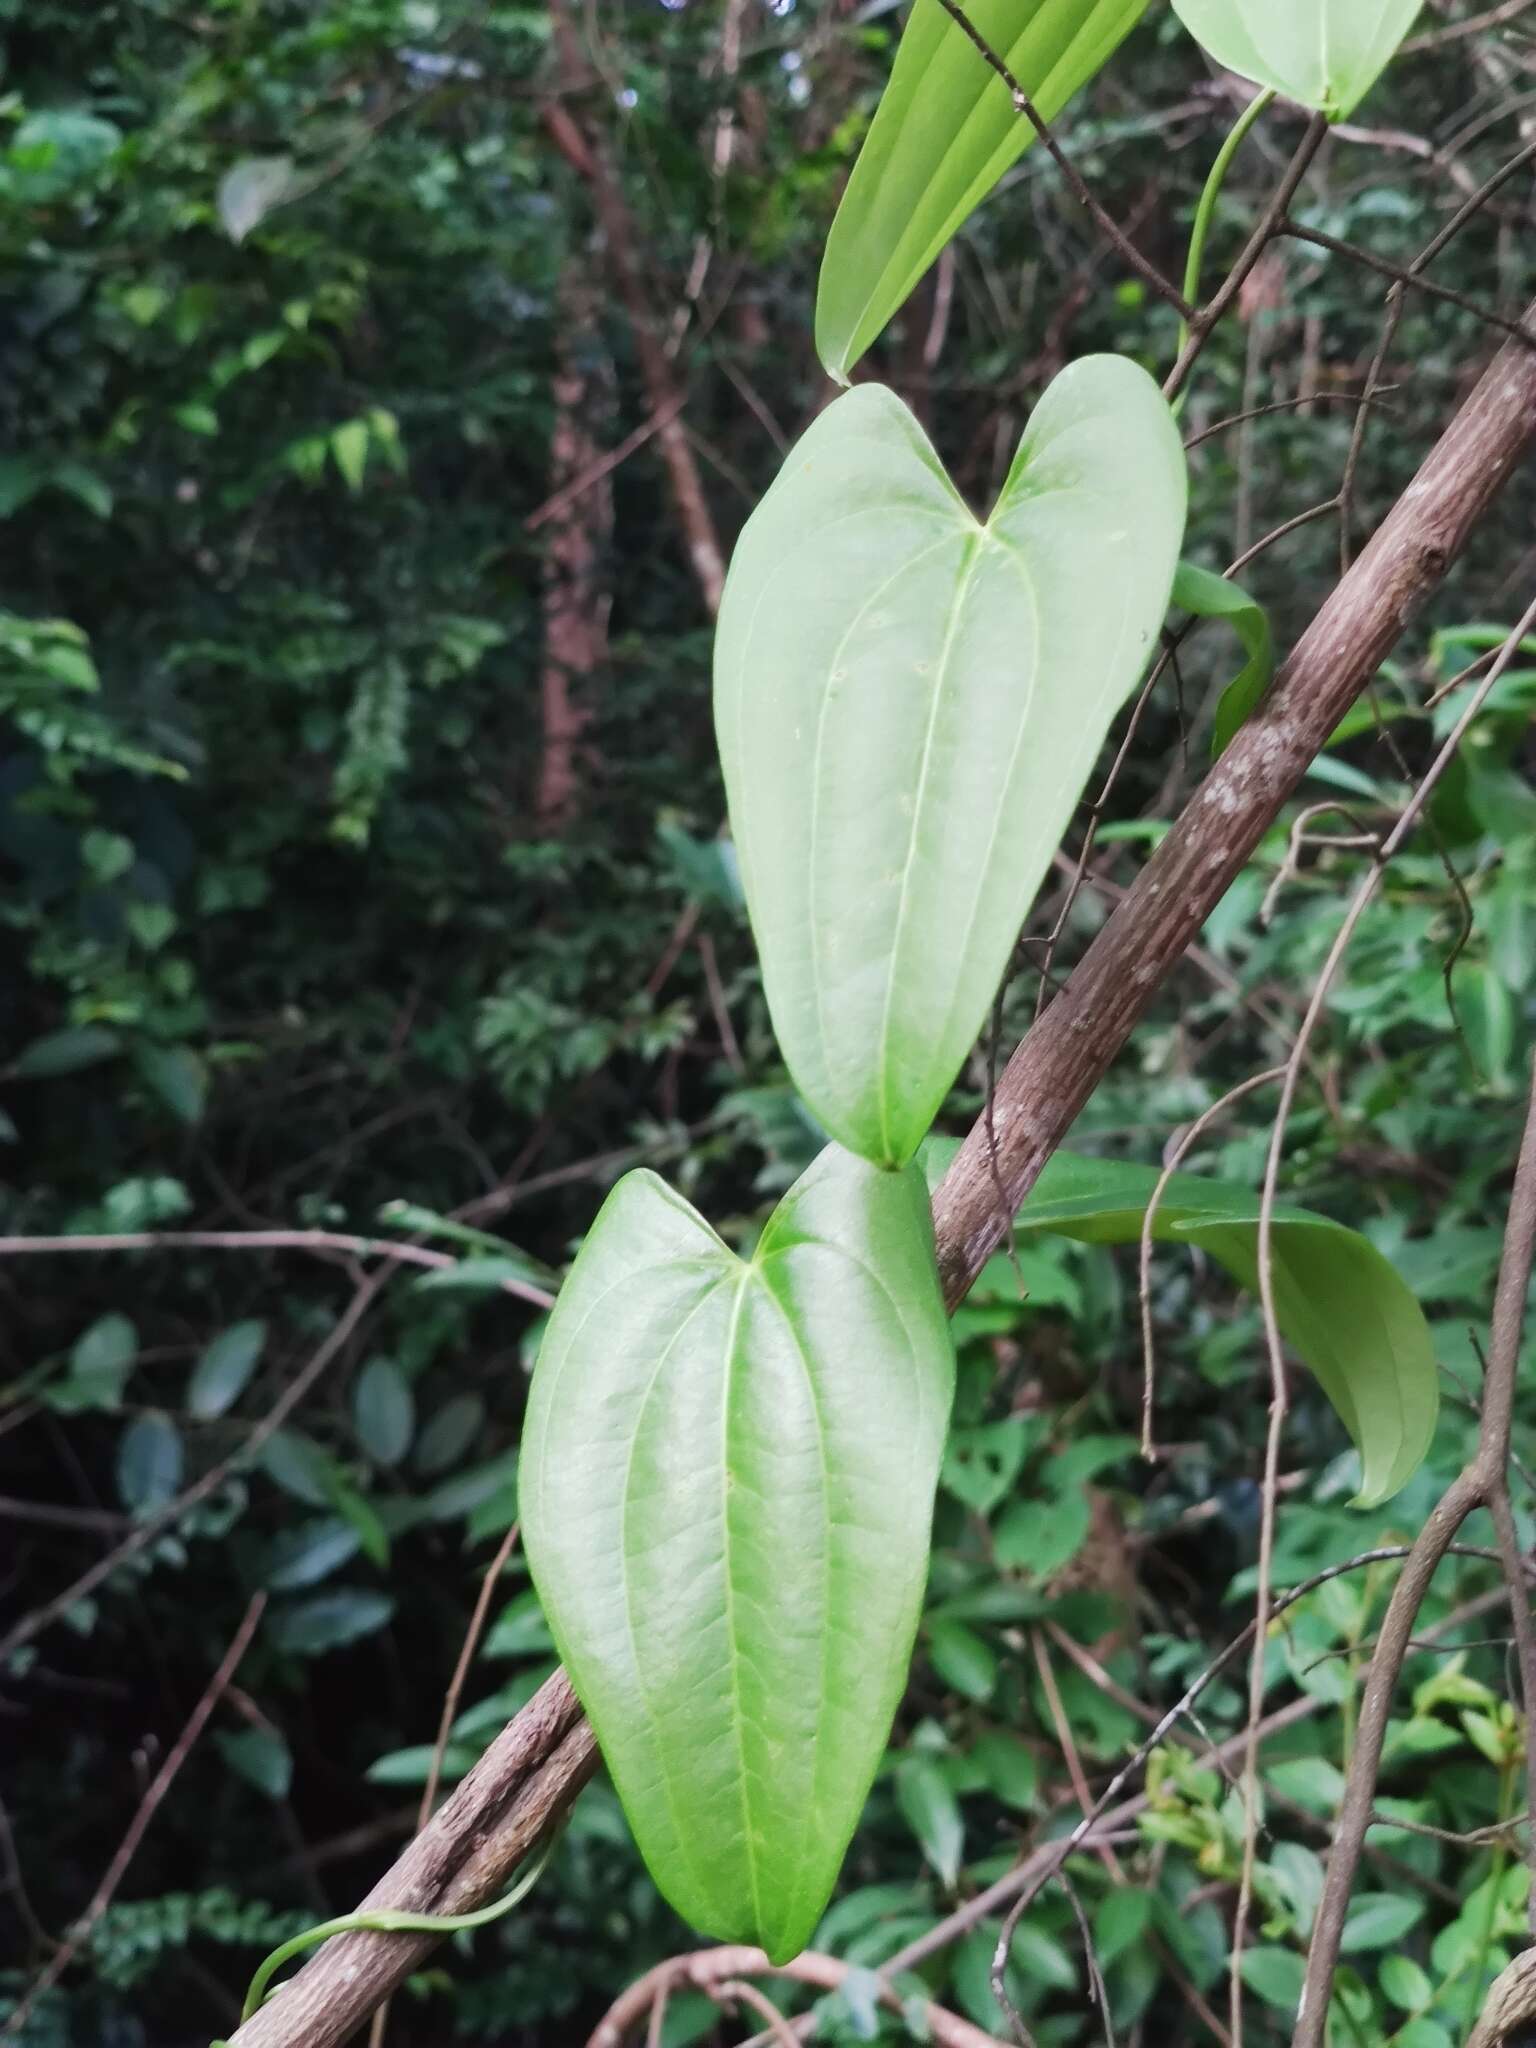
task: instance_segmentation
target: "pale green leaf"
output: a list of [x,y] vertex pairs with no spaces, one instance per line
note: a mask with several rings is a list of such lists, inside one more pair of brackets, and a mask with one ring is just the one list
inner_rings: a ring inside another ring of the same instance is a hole
[[197,1362],[188,1385],[186,1405],[192,1415],[205,1421],[225,1414],[239,1398],[253,1375],[266,1341],[267,1326],[264,1320],[251,1319],[229,1326],[210,1342]]
[[319,1583],[357,1554],[360,1547],[360,1534],[350,1522],[337,1515],[313,1519],[280,1532],[273,1538],[267,1557],[265,1584],[274,1591],[292,1591]]
[[524,1535],[532,1571],[562,1657],[597,1733],[641,1849],[662,1892],[699,1929],[720,1940],[754,1942],[784,1961],[811,1939],[857,1822],[903,1689],[926,1579],[930,1520],[955,1371],[921,1175],[883,1173],[832,1146],[785,1196],[746,1263],[651,1173],[628,1174],[601,1210],[550,1319],[531,1390],[521,1472]]
[[369,1362],[358,1376],[353,1398],[354,1423],[365,1452],[376,1464],[391,1466],[399,1462],[409,1448],[414,1432],[414,1399],[411,1387],[398,1365],[388,1358],[377,1358]]
[[1275,673],[1275,650],[1269,614],[1235,583],[1195,564],[1183,561],[1179,566],[1173,588],[1173,604],[1199,618],[1225,620],[1237,634],[1249,659],[1241,671],[1222,693],[1216,714],[1212,745],[1213,756],[1219,756],[1261,700]]
[[[1306,1210],[1282,1204],[1275,1209],[1273,1238],[1275,1307],[1282,1333],[1316,1376],[1361,1453],[1362,1475],[1358,1505],[1374,1505],[1399,1490],[1418,1468],[1432,1441],[1438,1410],[1438,1375],[1431,1334],[1418,1301],[1384,1255],[1358,1233]],[[1020,1227],[1054,1231],[1092,1243],[1134,1243],[1140,1238],[1144,1214],[1160,1177],[1155,1168],[1058,1152],[1019,1211]],[[1200,1246],[1256,1294],[1260,1202],[1251,1190],[1183,1174],[1172,1176],[1157,1209],[1153,1233],[1157,1240]]]
[[1304,1958],[1297,1952],[1272,1946],[1257,1946],[1244,1952],[1240,1967],[1244,1983],[1272,2008],[1294,2019],[1299,2004],[1305,1970]]
[[239,244],[271,212],[300,189],[301,183],[291,156],[246,158],[231,168],[220,181],[216,200],[220,219],[230,239]]
[[64,1028],[32,1041],[15,1061],[10,1071],[13,1078],[51,1078],[78,1071],[117,1056],[121,1042],[117,1033],[103,1026],[85,1025]]
[[481,1432],[485,1421],[485,1403],[478,1394],[466,1393],[452,1397],[432,1415],[420,1432],[415,1445],[413,1461],[420,1473],[435,1476],[453,1466]]
[[153,1512],[172,1499],[180,1485],[184,1462],[184,1448],[180,1432],[169,1417],[155,1410],[131,1421],[119,1442],[116,1470],[118,1492],[125,1506],[134,1514]]
[[[815,336],[827,372],[842,382],[966,219],[1037,136],[998,73],[936,0],[916,0],[886,89],[828,237],[818,288]],[[1102,66],[1145,12],[1149,0],[970,0],[965,10],[984,40],[1001,56],[1044,120],[1052,120]]]
[[1428,1903],[1425,1898],[1392,1893],[1361,1894],[1352,1902],[1340,1944],[1341,1953],[1350,1954],[1391,1947],[1398,1942],[1423,1918]]
[[989,1699],[996,1687],[999,1671],[997,1655],[986,1640],[962,1622],[940,1618],[932,1622],[927,1630],[929,1661],[939,1678],[964,1697],[979,1702]]
[[1024,917],[1045,875],[1115,715],[1143,672],[1168,601],[1186,510],[1185,460],[1167,406],[1147,373],[1123,358],[1091,357],[1068,367],[1042,397],[990,519],[978,524],[953,487],[916,420],[892,392],[867,384],[843,396],[811,427],[744,531],[726,584],[716,649],[716,720],[735,840],[776,1032],[799,1093],[834,1138],[868,1159],[899,1166],[912,1157],[981,1030]]
[[958,1877],[964,1846],[964,1823],[954,1791],[939,1766],[929,1757],[908,1757],[896,1769],[895,1784],[897,1802],[929,1864],[947,1887],[953,1887]]
[[1215,63],[1337,121],[1348,117],[1370,90],[1409,33],[1421,9],[1422,0],[1282,0],[1172,0],[1176,13]]
[[333,456],[349,488],[355,492],[361,489],[366,470],[369,445],[369,430],[366,420],[356,419],[335,427],[330,437]]

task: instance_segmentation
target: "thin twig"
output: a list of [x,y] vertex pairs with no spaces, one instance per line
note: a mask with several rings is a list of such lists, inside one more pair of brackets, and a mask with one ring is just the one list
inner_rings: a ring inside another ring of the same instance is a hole
[[[1468,1514],[1506,1491],[1516,1377],[1536,1240],[1536,1072],[1533,1087],[1511,1198],[1498,1283],[1478,1445],[1472,1461],[1445,1492],[1416,1541],[1393,1594],[1368,1672],[1344,1795],[1334,1829],[1333,1847],[1315,1920],[1293,2048],[1324,2048],[1330,1999],[1354,1877],[1374,1813],[1378,1775],[1396,1687],[1420,1609],[1442,1558]],[[1513,1608],[1529,1608],[1529,1594],[1518,1560],[1508,1593]]]
[[10,2016],[0,2034],[18,2035],[38,2001],[57,1983],[91,1935],[108,1908],[153,1819],[239,1665],[255,1633],[268,1598],[263,1591],[252,1598],[233,1640],[170,1752],[146,1790],[129,1827],[84,1913],[69,1931],[66,1940],[35,1978]]
[[[519,1537],[519,1523],[511,1523],[491,1563],[484,1574],[443,1703],[431,1760],[416,1819],[417,1833],[424,1829],[433,1811],[448,1743],[464,1686],[483,1631],[493,1593]],[[369,2036],[370,2048],[381,2048],[387,2029],[390,2006],[387,1999],[375,2012]]]
[[1143,1344],[1142,1456],[1150,1462],[1157,1458],[1153,1436],[1156,1366],[1151,1287],[1151,1269],[1156,1217],[1168,1186],[1181,1165],[1205,1131],[1239,1100],[1280,1078],[1286,1070],[1282,1067],[1253,1076],[1217,1100],[1184,1132],[1166,1161],[1144,1212],[1139,1249],[1139,1289]]
[[[69,1254],[104,1254],[183,1249],[199,1249],[250,1252],[293,1250],[322,1256],[335,1255],[380,1259],[442,1271],[462,1264],[460,1257],[411,1243],[329,1231],[272,1229],[247,1231],[184,1231],[0,1237],[0,1257]],[[533,1283],[513,1278],[501,1278],[497,1284],[504,1291],[540,1307],[552,1306],[553,1294]]]
[[958,26],[1008,90],[1015,110],[1030,123],[1057,167],[1072,194],[1127,264],[1161,297],[1187,319],[1194,312],[1176,286],[1137,250],[1092,192],[1006,62],[954,0],[939,0],[939,4]]

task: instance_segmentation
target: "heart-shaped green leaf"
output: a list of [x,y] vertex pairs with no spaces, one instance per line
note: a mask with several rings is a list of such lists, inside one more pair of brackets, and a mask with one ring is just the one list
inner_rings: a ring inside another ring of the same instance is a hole
[[885,388],[865,384],[837,399],[806,434],[742,534],[726,585],[716,646],[716,720],[735,840],[776,1032],[801,1096],[840,1143],[881,1164],[912,1158],[981,1029],[1018,934],[1115,715],[1143,671],[1168,599],[1184,525],[1187,470],[1168,407],[1146,372],[1122,357],[1093,357],[1065,369],[1040,401],[990,519],[981,525],[964,505],[911,412]]
[[[1315,1375],[1359,1449],[1363,1471],[1357,1505],[1372,1506],[1398,1492],[1418,1468],[1432,1443],[1438,1411],[1438,1373],[1431,1334],[1418,1302],[1386,1258],[1362,1235],[1305,1209],[1282,1204],[1275,1209],[1273,1239],[1275,1300],[1281,1332]],[[1058,1152],[1017,1214],[1020,1229],[1053,1231],[1091,1243],[1136,1242],[1160,1175],[1155,1168]],[[1156,1240],[1201,1246],[1246,1288],[1258,1292],[1259,1202],[1251,1190],[1178,1173],[1170,1178],[1153,1220]]]
[[1212,59],[1234,72],[1337,121],[1347,118],[1371,89],[1408,34],[1422,8],[1422,0],[1172,0],[1176,13]]
[[[996,70],[936,0],[916,0],[886,89],[828,237],[818,288],[815,337],[823,365],[842,383],[961,225],[1037,136]],[[980,36],[1004,61],[1043,119],[1053,120],[1108,59],[1145,11],[1150,0],[970,0],[965,10]]]
[[921,1173],[885,1174],[834,1147],[825,1151],[780,1203],[749,1262],[736,1257],[689,1205],[648,1172],[630,1173],[606,1201],[553,1310],[533,1383],[520,1474],[524,1535],[536,1585],[573,1684],[592,1721],[642,1851],[662,1892],[702,1932],[789,1959],[810,1939],[834,1884],[901,1698],[925,1584],[932,1507],[953,1385],[953,1353],[934,1262],[930,1213]]

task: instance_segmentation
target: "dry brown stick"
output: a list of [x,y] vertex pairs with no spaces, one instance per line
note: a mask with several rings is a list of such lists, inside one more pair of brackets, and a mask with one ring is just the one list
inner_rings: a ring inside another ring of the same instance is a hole
[[213,1494],[240,1468],[250,1462],[305,1398],[345,1346],[390,1273],[386,1267],[359,1285],[348,1307],[313,1355],[289,1383],[278,1400],[243,1440],[238,1450],[212,1467],[165,1506],[138,1523],[121,1543],[58,1594],[18,1622],[0,1641],[0,1664],[103,1582],[124,1563],[175,1524],[192,1507]]
[[1403,45],[1401,54],[1405,56],[1430,51],[1451,42],[1510,22],[1531,11],[1536,0],[1504,0],[1502,4],[1470,18],[1413,38]]
[[[1312,1938],[1293,2048],[1324,2048],[1331,1991],[1355,1874],[1375,1809],[1377,1779],[1397,1683],[1413,1637],[1416,1621],[1440,1563],[1468,1514],[1503,1493],[1506,1502],[1516,1376],[1536,1243],[1536,1073],[1533,1069],[1533,1087],[1511,1199],[1496,1296],[1478,1445],[1472,1460],[1443,1495],[1415,1543],[1392,1595],[1367,1675],[1355,1741]],[[1516,1577],[1507,1588],[1513,1608],[1529,1608],[1529,1591]]]
[[[142,1250],[203,1249],[248,1252],[291,1250],[315,1254],[375,1258],[440,1270],[460,1265],[461,1257],[407,1242],[319,1230],[271,1230],[239,1231],[186,1231],[38,1236],[0,1236],[0,1257],[72,1254],[109,1254]],[[497,1283],[501,1290],[542,1308],[552,1305],[554,1295],[530,1282],[504,1278]]]
[[[656,1967],[625,1990],[587,2040],[586,2048],[619,2048],[650,2013],[662,1992],[691,1987],[712,1995],[736,1979],[771,1977],[797,1982],[824,1991],[836,1991],[858,1966],[809,1949],[786,1965],[775,1968],[761,1949],[745,1946],[721,1946],[671,1958]],[[928,2003],[923,2008],[930,2039],[940,2048],[1004,2048],[995,2037],[943,2008]],[[882,2001],[899,2012],[902,1999],[887,1985],[882,1985]],[[766,2037],[770,2043],[781,2036],[777,2028]]]
[[[1013,1207],[1022,1200],[1176,964],[1358,694],[1447,570],[1536,436],[1536,352],[1513,343],[1501,350],[1384,525],[1305,634],[1262,706],[1239,734],[1087,951],[1065,988],[1015,1054],[996,1091],[997,1163]],[[497,1875],[479,1894],[456,1883],[449,1898],[421,1885],[414,1844],[371,1894],[370,1905],[428,1912],[458,1911],[485,1902],[535,1834],[522,1829],[540,1797],[533,1774],[570,1733],[578,1709],[563,1677],[557,1678],[572,1715],[556,1738],[529,1725],[527,1745],[517,1745],[531,1709],[519,1716],[434,1821],[442,1882],[456,1871],[443,1830],[453,1826],[485,1856],[498,1849]],[[284,1992],[232,2038],[238,2048],[330,2048],[359,2023],[431,1946],[428,1938],[356,1933],[326,1945],[292,1981],[303,1993]],[[1002,1237],[1004,1227],[988,1163],[985,1126],[976,1124],[935,1197],[936,1245],[947,1298],[957,1304]],[[509,1833],[500,1820],[516,1797],[519,1821]],[[595,1755],[587,1734],[586,1770]]]
[[83,1915],[70,1929],[66,1939],[36,1977],[10,2016],[0,2035],[19,2035],[38,2000],[56,1984],[106,1912],[153,1819],[244,1656],[263,1613],[267,1597],[263,1591],[252,1598],[233,1640],[175,1743],[141,1799],[134,1817]]

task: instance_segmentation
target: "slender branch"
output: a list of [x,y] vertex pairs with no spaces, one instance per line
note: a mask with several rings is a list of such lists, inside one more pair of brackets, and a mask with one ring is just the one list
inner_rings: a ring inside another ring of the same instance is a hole
[[1188,337],[1163,388],[1171,403],[1181,394],[1193,368],[1211,336],[1238,297],[1244,284],[1278,233],[1301,184],[1327,134],[1327,117],[1319,113],[1312,118],[1282,181],[1271,198],[1247,244],[1209,305],[1191,320]]
[[170,1752],[143,1795],[134,1817],[83,1915],[70,1930],[67,1938],[39,1973],[0,2031],[0,2036],[19,2035],[40,1998],[58,1982],[105,1914],[155,1815],[233,1677],[253,1637],[266,1604],[266,1593],[258,1593],[250,1602],[241,1623],[224,1656]]
[[[721,1946],[671,1958],[641,1977],[622,1994],[590,2036],[585,2048],[619,2048],[647,2017],[663,1993],[689,1988],[715,1995],[739,1979],[772,1977],[835,1992],[858,1966],[810,1949],[785,1965],[775,1968],[761,1949],[743,1946]],[[939,2006],[928,2004],[923,2009],[930,2039],[940,2048],[1004,2048],[995,2037]],[[764,2038],[768,2041],[803,2038],[803,2032],[790,2032],[789,2023],[779,2021]],[[902,1998],[887,1984],[881,1984],[882,2002],[899,2013]]]
[[[415,1822],[417,1833],[427,1826],[435,1803],[446,1752],[462,1694],[487,1618],[492,1596],[519,1537],[519,1524],[514,1521],[506,1532],[491,1563],[484,1574],[442,1706],[434,1747]],[[374,2013],[368,2048],[380,2048],[387,2033],[389,2005],[387,1999]]]
[[[337,1255],[380,1259],[437,1270],[450,1269],[463,1263],[458,1256],[411,1243],[319,1230],[276,1229],[244,1231],[184,1231],[34,1236],[0,1236],[0,1257],[70,1254],[103,1254],[147,1250],[202,1249],[244,1252],[295,1250],[320,1256]],[[514,1277],[497,1281],[501,1290],[542,1308],[552,1305],[554,1297],[548,1290]]]
[[[1331,1986],[1338,1960],[1353,1881],[1374,1812],[1377,1780],[1396,1688],[1420,1610],[1439,1565],[1468,1514],[1502,1495],[1506,1501],[1515,1386],[1536,1242],[1536,1073],[1533,1069],[1533,1086],[1511,1200],[1496,1296],[1478,1445],[1473,1459],[1443,1495],[1415,1543],[1391,1599],[1366,1680],[1354,1747],[1315,1923],[1293,2048],[1324,2048]],[[1518,1572],[1508,1588],[1513,1608],[1525,1611],[1525,1628],[1529,1632],[1529,1592]]]
[[1477,15],[1435,31],[1419,35],[1403,45],[1401,54],[1405,56],[1431,51],[1451,42],[1508,24],[1530,12],[1536,0],[1504,0],[1502,4]]

